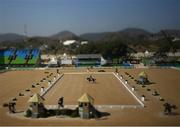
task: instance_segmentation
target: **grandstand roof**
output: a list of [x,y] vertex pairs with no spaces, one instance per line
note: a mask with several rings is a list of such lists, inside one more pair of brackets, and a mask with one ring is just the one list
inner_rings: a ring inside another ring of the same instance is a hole
[[77,57],[78,59],[82,59],[86,58],[84,59],[91,58],[89,59],[97,58],[101,58],[103,56],[100,54],[78,54]]

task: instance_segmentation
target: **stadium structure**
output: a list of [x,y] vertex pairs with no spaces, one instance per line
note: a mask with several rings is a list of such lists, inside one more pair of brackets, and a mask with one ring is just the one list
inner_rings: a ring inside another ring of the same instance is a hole
[[11,49],[7,50],[0,50],[0,65],[3,66],[22,66],[20,67],[25,66],[35,66],[39,65],[40,61],[40,54],[41,54],[39,49],[19,49],[21,50],[14,49]]
[[77,57],[77,61],[76,59],[75,64],[77,67],[78,67],[82,66],[80,67],[85,66],[100,66],[101,64],[101,56],[102,58],[101,54],[78,54]]

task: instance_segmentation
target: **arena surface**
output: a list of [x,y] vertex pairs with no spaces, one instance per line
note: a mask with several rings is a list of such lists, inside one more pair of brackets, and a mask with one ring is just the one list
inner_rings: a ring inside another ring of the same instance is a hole
[[[64,103],[70,105],[77,105],[77,100],[85,93],[87,93],[92,96],[95,100],[94,104],[97,105],[131,105],[138,104],[138,103],[133,97],[126,89],[118,80],[114,75],[109,73],[107,74],[102,72],[98,74],[94,73],[65,73],[61,80],[44,96],[47,99],[46,104],[53,105],[57,104],[58,99],[62,96],[64,97]],[[96,83],[88,82],[86,78],[90,76],[90,75],[95,78],[96,78]]]
[[[34,93],[40,92],[40,87],[42,86],[47,87],[47,80],[41,82],[42,79],[46,77],[50,73],[54,74],[47,79],[52,81],[53,76],[57,76],[55,69],[49,69],[47,70],[33,70],[15,71],[11,71],[0,73],[0,125],[89,125],[156,125],[180,125],[180,100],[179,102],[180,94],[180,84],[180,71],[173,69],[119,69],[119,73],[129,82],[129,86],[136,86],[136,95],[145,95],[146,99],[144,108],[103,108],[98,110],[109,113],[110,115],[101,118],[97,120],[93,119],[87,120],[83,120],[79,118],[60,118],[52,117],[44,119],[31,119],[9,114],[8,109],[2,106],[4,102],[7,102],[14,97],[18,98],[16,108],[19,113],[27,109],[28,104],[27,102],[30,96]],[[64,96],[65,100],[65,105],[77,105],[77,99],[85,92],[89,93],[95,100],[95,105],[137,105],[139,104],[135,98],[128,91],[118,80],[113,74],[93,74],[101,69],[91,69],[89,73],[92,73],[93,77],[97,78],[97,83],[93,84],[88,83],[86,78],[89,74],[86,74],[87,70],[82,68],[62,68],[60,70],[61,74],[66,73],[70,73],[64,75],[44,96],[45,100],[45,104],[50,105],[57,105],[57,100],[60,96]],[[144,71],[148,74],[149,80],[153,83],[144,88],[138,85],[124,73],[127,72],[136,79],[141,71]],[[167,116],[163,115],[163,105],[166,101],[177,105],[178,109],[174,111],[173,116]],[[152,92],[155,88],[165,100],[164,102],[158,100],[159,97],[152,96]],[[114,68],[109,69],[103,69],[107,72],[115,72]],[[36,88],[31,88],[31,84],[40,83]],[[18,96],[19,92],[24,93],[25,96]],[[28,88],[31,89],[31,92],[24,91]],[[151,91],[147,91],[147,87],[151,89]],[[83,74],[72,74],[73,73],[81,73]],[[44,72],[49,72],[48,74]]]

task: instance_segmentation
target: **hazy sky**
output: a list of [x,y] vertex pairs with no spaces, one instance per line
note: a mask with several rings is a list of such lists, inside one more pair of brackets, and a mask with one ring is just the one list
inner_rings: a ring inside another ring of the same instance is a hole
[[180,0],[0,0],[0,33],[7,33],[7,32],[23,34],[24,32],[24,25],[27,24],[27,31],[29,36],[40,35],[51,35],[57,32],[64,30],[69,30],[77,34],[80,34],[88,32],[93,32],[116,31],[121,30],[128,27],[136,27],[143,28],[152,32],[167,28],[172,29],[180,29]]

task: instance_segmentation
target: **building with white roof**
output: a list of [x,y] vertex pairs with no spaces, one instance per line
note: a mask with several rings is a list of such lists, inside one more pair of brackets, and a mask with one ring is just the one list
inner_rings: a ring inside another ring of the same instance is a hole
[[81,45],[88,44],[88,41],[83,41],[82,40]]
[[64,53],[62,57],[60,59],[60,64],[63,65],[72,65],[72,58],[65,53]]
[[70,45],[77,42],[76,41],[76,40],[67,40],[63,42],[63,45]]

